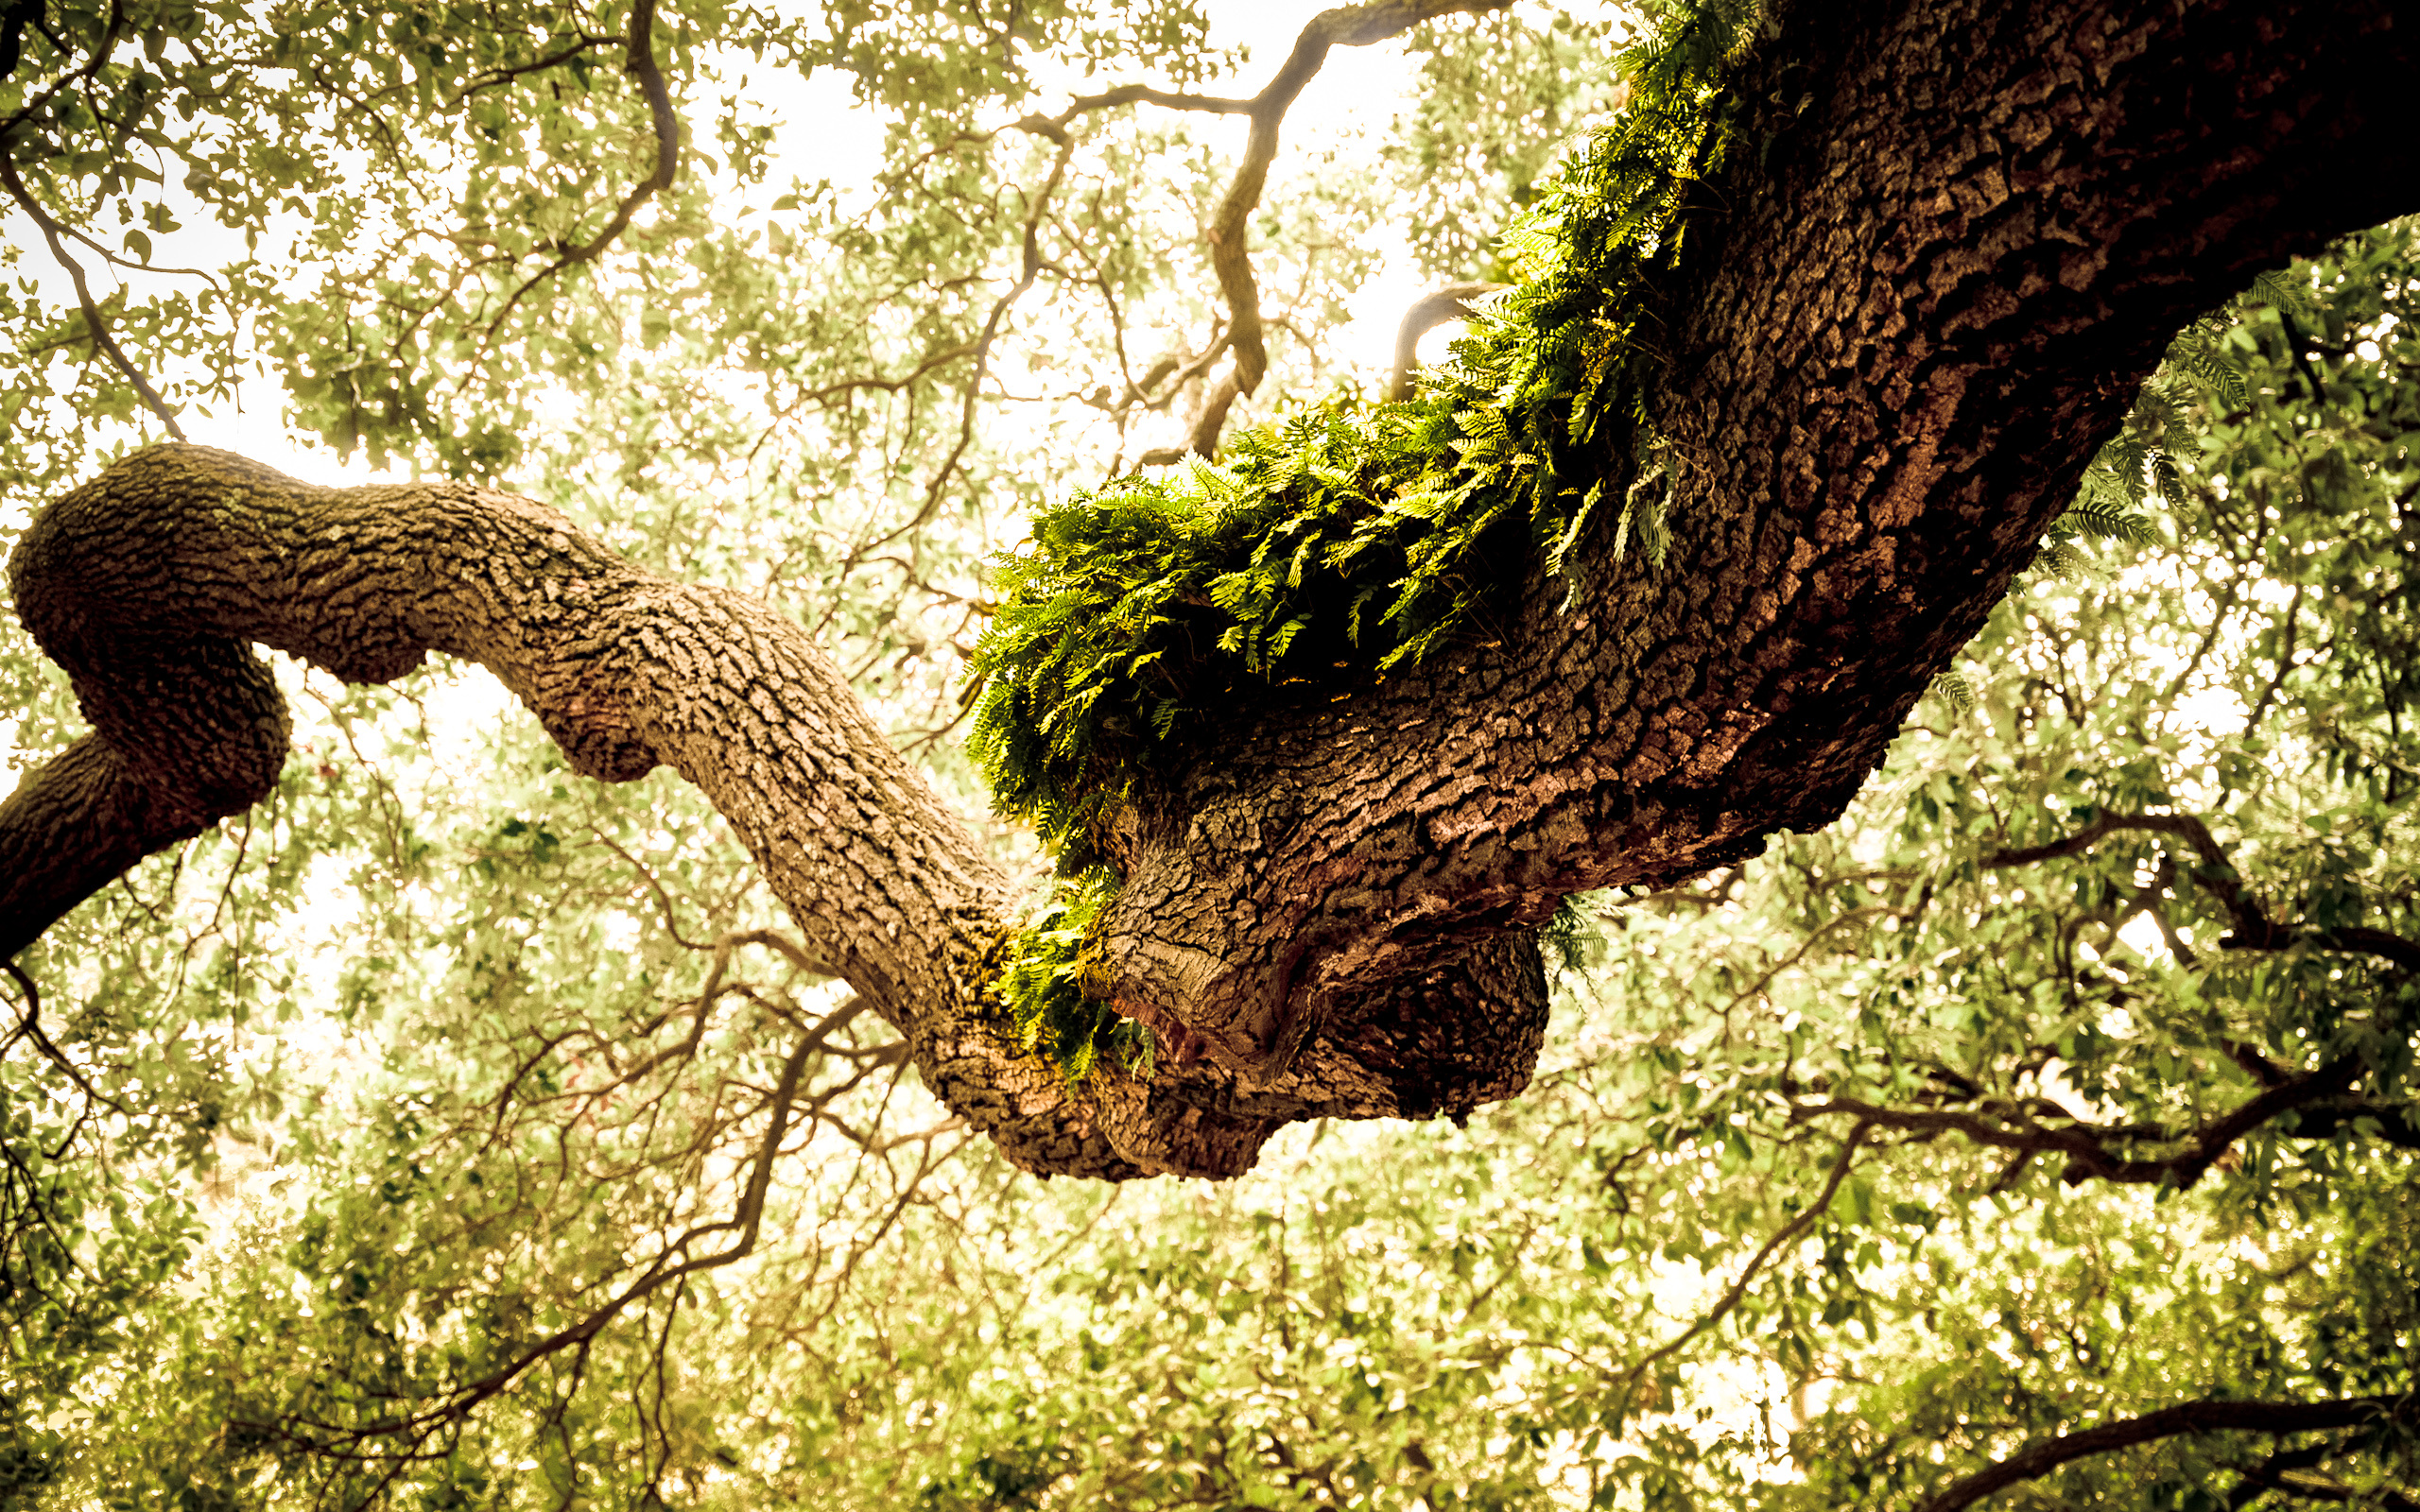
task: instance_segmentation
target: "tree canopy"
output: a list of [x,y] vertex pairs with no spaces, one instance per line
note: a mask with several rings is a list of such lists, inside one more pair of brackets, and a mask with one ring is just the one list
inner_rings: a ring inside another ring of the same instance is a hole
[[[14,607],[0,649],[18,790],[0,808],[0,930],[11,994],[0,1100],[0,1507],[1338,1506],[2399,1508],[2420,1503],[2420,919],[2414,553],[2420,553],[2420,262],[2408,20],[2387,6],[1673,5],[1646,11],[1392,0],[1309,16],[1283,60],[1238,57],[1193,5],[329,7],[58,1],[0,7],[0,182],[11,198],[0,461]],[[1340,353],[1349,299],[1391,260],[1471,320],[1455,360],[1410,382]],[[269,391],[300,430],[405,482],[329,490],[179,440]],[[1347,50],[1382,46],[1417,80],[1392,119],[1304,129]],[[858,144],[785,139],[798,93],[848,106]]]

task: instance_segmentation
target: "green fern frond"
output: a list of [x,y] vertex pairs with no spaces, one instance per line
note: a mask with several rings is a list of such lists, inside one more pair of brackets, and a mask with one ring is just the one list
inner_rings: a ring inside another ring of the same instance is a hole
[[2273,270],[2257,274],[2248,300],[2308,319],[2316,318],[2318,310],[2308,284],[2298,284],[2287,274]]
[[1940,698],[1960,715],[1971,713],[1977,705],[1975,689],[1967,678],[1956,671],[1947,671],[1937,676],[1928,687],[1929,696]]
[[2248,388],[2242,370],[2224,355],[2209,336],[2198,329],[2190,329],[2170,347],[2169,359],[2180,369],[2232,406],[2241,406],[2248,400]]
[[2090,558],[2063,541],[2051,541],[2043,543],[2028,570],[2034,574],[2060,581],[2088,578],[2094,575],[2094,568]]
[[2087,492],[2079,496],[2054,525],[2054,529],[2071,535],[2115,540],[2135,545],[2152,545],[2159,540],[2156,529],[2146,516],[2126,508],[2107,497]]

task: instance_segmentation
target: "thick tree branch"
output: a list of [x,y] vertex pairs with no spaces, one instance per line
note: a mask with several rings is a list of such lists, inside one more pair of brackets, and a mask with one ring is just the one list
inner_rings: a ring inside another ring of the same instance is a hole
[[[1311,1112],[1456,1111],[1521,1084],[1544,1008],[1530,932],[1568,891],[1622,884],[1666,885],[1755,852],[1771,832],[1828,824],[1879,760],[1906,711],[1990,611],[2179,325],[2291,252],[2411,206],[2420,156],[2403,102],[2420,60],[2389,0],[2214,0],[2184,9],[2083,0],[2017,10],[1985,0],[1800,0],[1737,74],[1741,152],[1712,180],[1657,317],[1670,365],[1651,404],[1673,479],[1672,548],[1662,567],[1611,550],[1612,510],[1593,515],[1582,592],[1531,564],[1481,634],[1350,698],[1279,684],[1217,723],[1115,821],[1126,885],[1102,924],[1112,994],[1171,1049],[1149,1082],[1103,1072],[1075,1093],[1015,1046],[988,993],[996,951],[1016,915],[1013,888],[894,752],[798,626],[752,599],[640,573],[530,502],[457,486],[322,491],[197,447],[141,452],[42,512],[9,566],[22,617],[72,678],[95,730],[0,804],[0,956],[144,853],[239,811],[275,781],[285,746],[283,705],[246,642],[271,644],[357,680],[389,679],[433,650],[479,659],[532,707],[579,771],[619,780],[668,764],[702,788],[791,908],[803,951],[899,1028],[926,1084],[1028,1168],[1085,1175],[1237,1171],[1279,1123]],[[1324,50],[1461,7],[1388,5],[1327,13],[1263,99],[1290,99]],[[1587,459],[1610,490],[1627,488],[1636,460],[1616,448]]]
[[[1827,825],[1881,759],[1906,711],[1995,606],[2178,328],[2287,256],[2412,206],[2420,162],[2401,113],[2415,42],[2393,5],[2217,0],[2180,10],[2088,0],[2017,10],[1983,0],[1873,7],[1799,0],[1737,68],[1739,154],[1703,189],[1681,270],[1657,296],[1658,346],[1670,359],[1650,406],[1672,477],[1671,548],[1663,567],[1612,551],[1613,510],[1591,516],[1578,595],[1535,564],[1501,618],[1469,643],[1343,704],[1282,694],[1206,732],[1159,787],[1137,791],[1123,889],[1107,924],[1120,1000],[1183,1020],[1214,1060],[1256,1076],[1287,1064],[1372,985],[1432,969],[1493,929],[1543,923],[1564,893],[1611,885],[1664,885],[1756,852],[1772,831]],[[1610,492],[1628,487],[1636,459],[1614,450],[1597,458]]]
[[318,490],[223,453],[175,444],[137,453],[42,512],[9,564],[21,619],[71,677],[95,731],[28,776],[0,810],[0,959],[10,955],[134,860],[247,808],[273,786],[285,756],[287,719],[274,682],[246,643],[286,650],[352,681],[389,681],[435,650],[481,662],[531,708],[578,772],[625,782],[666,763],[699,784],[756,858],[801,926],[797,940],[731,938],[775,945],[797,967],[844,978],[901,1034],[926,1086],[1028,1169],[1073,1175],[1234,1174],[1282,1124],[1305,1117],[1457,1114],[1524,1086],[1543,1030],[1547,986],[1531,941],[1505,939],[1366,999],[1356,1038],[1273,1076],[1244,1083],[1218,1065],[1171,1066],[1146,1082],[1106,1067],[1071,1093],[1053,1066],[1024,1053],[992,991],[997,951],[1018,920],[1014,889],[882,734],[801,627],[753,598],[666,581],[618,559],[543,506],[464,485]]
[[2417,1398],[2371,1397],[2328,1402],[2192,1401],[2037,1443],[1980,1472],[1962,1479],[1923,1505],[1919,1512],[1957,1512],[2010,1486],[2039,1478],[2074,1460],[2183,1435],[2237,1432],[2286,1435],[2363,1426],[2393,1416],[2411,1417]]

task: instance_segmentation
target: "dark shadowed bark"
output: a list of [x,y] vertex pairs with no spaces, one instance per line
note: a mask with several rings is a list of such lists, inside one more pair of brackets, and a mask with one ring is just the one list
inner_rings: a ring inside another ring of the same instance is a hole
[[[580,771],[616,781],[668,764],[701,787],[762,864],[817,956],[901,1028],[929,1086],[1031,1170],[1099,1176],[1240,1171],[1271,1129],[1300,1117],[1453,1114],[1524,1086],[1543,1031],[1546,987],[1531,931],[1573,889],[1673,880],[1755,851],[1772,832],[1828,823],[1877,763],[1907,709],[1997,600],[2175,329],[2289,254],[2420,201],[2420,165],[2403,112],[2414,28],[2390,4],[1918,4],[1789,6],[1740,71],[1746,131],[1691,223],[1685,282],[1663,292],[1656,426],[1673,484],[1668,560],[1616,559],[1605,510],[1582,592],[1537,572],[1491,633],[1346,703],[1268,708],[1143,800],[1113,839],[1129,871],[1108,938],[1120,1008],[1155,1028],[1165,1051],[1150,1082],[1104,1072],[1072,1095],[1008,1035],[984,988],[1012,905],[1009,884],[879,733],[802,629],[746,595],[667,582],[620,562],[542,506],[458,485],[321,491],[201,448],[158,447],[122,462],[42,514],[10,562],[19,614],[73,678],[95,730],[0,805],[0,954],[12,953],[131,862],[256,800],[284,760],[285,714],[246,641],[278,646],[356,680],[391,679],[433,649],[481,661],[528,702]],[[1618,497],[1638,459],[1609,453],[1599,460]]]

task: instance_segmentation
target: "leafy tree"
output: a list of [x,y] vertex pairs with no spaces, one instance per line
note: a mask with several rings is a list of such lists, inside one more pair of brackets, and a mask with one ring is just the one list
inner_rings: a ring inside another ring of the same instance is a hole
[[[743,11],[10,7],[0,20],[0,166],[57,279],[10,293],[12,592],[30,634],[2,656],[28,774],[0,813],[0,941],[20,996],[6,1078],[0,1500],[35,1505],[2409,1505],[2414,1497],[2412,751],[2412,229],[2326,238],[2408,209],[2410,30],[2389,8],[1827,7],[1606,22],[1391,2],[1320,15],[1259,94],[1230,95],[1189,8],[840,8],[806,25]],[[1036,813],[1093,889],[1049,957],[1028,936],[1031,841],[961,821],[894,742],[968,805],[953,668],[1015,582],[1003,626],[1096,571],[1117,595],[1035,642],[1046,662],[1149,587],[1157,620],[1098,681],[1111,709]],[[1451,368],[1395,408],[1336,392],[1326,338],[1386,222],[1458,293],[1512,277]],[[413,484],[326,491],[192,447],[116,452],[233,392],[256,360],[327,440],[419,470]],[[1279,126],[1333,49],[1403,37],[1431,91],[1385,152],[1288,168]],[[750,78],[837,74],[887,131],[876,192],[776,182]],[[1616,100],[1626,122],[1537,194],[1546,137]],[[463,716],[472,685],[428,649],[484,663],[544,727]],[[158,254],[210,216],[246,245],[181,284]],[[1038,1185],[1036,1175],[1234,1174],[1230,1187]],[[1037,1018],[997,996],[1008,967],[1065,994]],[[976,563],[1041,509],[1037,544],[987,580]],[[1526,204],[1525,232],[1492,250],[1471,232]]]

